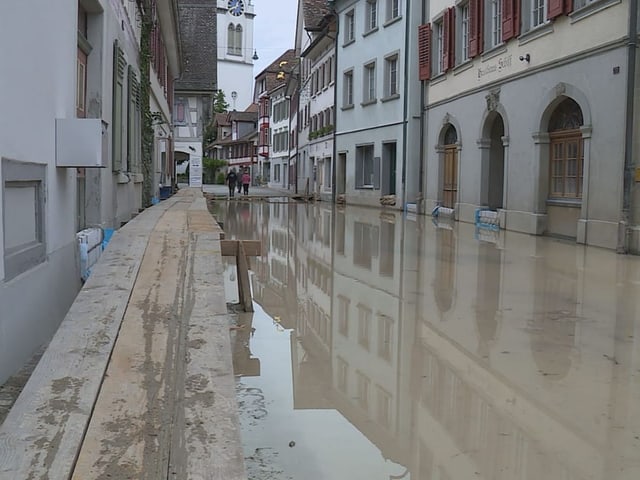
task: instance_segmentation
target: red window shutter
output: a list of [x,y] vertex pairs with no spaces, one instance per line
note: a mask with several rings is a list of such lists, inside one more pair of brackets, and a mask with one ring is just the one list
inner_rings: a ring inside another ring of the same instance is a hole
[[478,4],[478,25],[477,29],[478,47],[478,52],[479,54],[483,53],[484,45],[484,0],[477,0]]
[[484,0],[470,0],[469,4],[470,4],[469,22],[470,26],[469,54],[470,58],[482,53],[484,45],[483,29],[484,15]]
[[513,19],[513,25],[514,37],[518,37],[520,35],[521,27],[521,0],[514,0]]
[[449,19],[449,65],[452,69],[455,65],[455,51],[456,53],[455,44],[455,15],[456,10],[455,7],[448,8],[450,12]]
[[502,40],[505,42],[514,37],[514,0],[502,0]]
[[553,19],[560,16],[564,13],[564,0],[548,0],[548,12],[547,19]]
[[418,34],[419,80],[429,80],[431,73],[431,24],[426,24],[418,26]]
[[571,13],[573,10],[573,0],[564,0],[564,13],[567,14]]
[[451,24],[450,20],[451,14],[450,9],[447,9],[444,14],[443,23],[443,51],[439,52],[442,57],[442,63],[444,72],[448,71],[451,67],[450,62],[450,36]]

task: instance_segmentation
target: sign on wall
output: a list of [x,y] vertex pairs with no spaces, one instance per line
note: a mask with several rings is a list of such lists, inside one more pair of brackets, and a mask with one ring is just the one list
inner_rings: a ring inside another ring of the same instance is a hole
[[200,156],[191,155],[189,161],[189,185],[192,187],[202,187],[202,157]]

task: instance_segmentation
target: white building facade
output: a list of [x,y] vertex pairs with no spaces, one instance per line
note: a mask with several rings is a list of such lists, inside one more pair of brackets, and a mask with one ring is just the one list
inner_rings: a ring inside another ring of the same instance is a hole
[[285,95],[286,91],[284,84],[270,93],[271,116],[270,127],[271,137],[270,144],[271,146],[269,159],[271,167],[271,175],[269,179],[269,186],[281,187],[286,188],[289,183],[289,140],[290,118],[290,99]]
[[420,192],[418,179],[421,114],[420,107],[420,86],[417,75],[416,46],[409,38],[416,33],[420,4],[401,0],[371,0],[349,1],[339,0],[334,3],[339,25],[336,59],[336,82],[337,94],[335,131],[336,151],[336,193],[348,203],[374,206],[379,205],[383,196],[389,196],[396,208],[402,208],[408,203],[416,203]]
[[298,139],[296,162],[297,186],[299,192],[308,192],[324,200],[332,200],[333,174],[333,157],[334,147],[333,136],[335,121],[335,24],[333,16],[325,6],[317,14],[318,0],[301,0],[298,5],[299,10],[296,40],[299,44],[295,47],[300,53],[299,78],[299,99],[296,120]]
[[255,15],[254,6],[252,0],[217,0],[217,62],[218,88],[224,92],[226,100],[231,110],[244,111],[253,101],[253,66],[255,50],[253,44],[253,26]]
[[477,208],[496,210],[501,228],[533,234],[546,234],[570,238],[579,243],[637,251],[637,230],[629,226],[637,220],[630,190],[625,192],[624,171],[631,175],[632,144],[627,142],[625,118],[635,100],[628,81],[631,68],[627,35],[637,37],[637,31],[629,33],[629,18],[636,2],[599,0],[551,1],[532,0],[455,2],[446,0],[431,1],[425,15],[427,22],[421,29],[422,71],[425,85],[428,116],[424,156],[427,166],[425,173],[427,211],[440,204],[461,221],[473,222]]
[[[0,231],[0,383],[17,370],[54,334],[81,286],[75,233],[86,227],[117,228],[143,208],[142,198],[141,113],[139,54],[140,36],[140,10],[136,1],[68,0],[57,2],[37,0],[32,2],[5,2],[0,5],[0,43],[15,47],[0,49],[2,65],[11,65],[12,75],[3,75],[0,81],[0,101],[3,127],[0,132],[0,211],[2,215]],[[171,79],[179,74],[180,59],[177,47],[175,23],[175,2],[170,0],[152,2],[157,19],[155,37],[161,40],[162,72],[153,70],[151,80],[163,87],[151,91],[157,101],[164,97],[164,103],[157,111],[159,119],[169,120],[167,96]],[[25,25],[41,33],[36,37],[24,37]]]

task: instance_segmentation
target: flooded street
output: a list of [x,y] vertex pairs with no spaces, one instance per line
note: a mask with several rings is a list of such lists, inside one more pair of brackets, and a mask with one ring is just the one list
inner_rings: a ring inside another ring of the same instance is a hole
[[[272,198],[270,202],[221,202],[215,212],[229,239],[261,239],[264,255],[250,259],[255,314],[238,313],[234,358],[247,467],[252,480],[402,480],[638,480],[640,473],[640,258],[619,256],[613,252],[541,237],[477,229],[471,224],[435,222],[429,217],[405,217],[403,213],[350,207],[333,211],[329,204],[290,204]],[[228,261],[226,271],[228,301],[237,301],[235,261]]]

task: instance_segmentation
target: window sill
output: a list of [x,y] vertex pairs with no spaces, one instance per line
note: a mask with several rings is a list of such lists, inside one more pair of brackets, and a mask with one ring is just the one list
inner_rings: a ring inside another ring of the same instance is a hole
[[431,86],[436,85],[445,81],[446,79],[446,72],[441,72],[443,73],[438,73],[436,76],[431,79],[430,84]]
[[381,101],[382,103],[387,102],[401,98],[399,93],[382,98]]
[[551,22],[547,22],[545,23],[533,28],[522,34],[518,37],[519,45],[521,46],[526,44],[537,39],[546,35],[554,32],[553,23]]
[[364,190],[374,190],[374,186],[372,185],[362,185],[360,186],[356,186],[355,189]]
[[342,111],[350,110],[354,108],[354,105],[352,104],[348,104],[350,105],[346,105],[342,107],[341,108]]
[[348,41],[343,43],[342,47],[344,48],[354,43],[355,43],[355,39],[352,39]]
[[581,200],[576,199],[550,198],[546,201],[546,205],[555,206],[573,208],[581,208],[582,204]]
[[602,0],[590,3],[576,10],[569,15],[570,20],[572,24],[599,12],[614,5],[620,4],[622,0]]
[[402,19],[402,15],[399,15],[399,16],[389,19],[383,24],[384,29],[385,28],[395,23],[400,21]]
[[370,100],[364,101],[359,104],[363,107],[365,107],[377,103],[377,99],[372,99]]
[[481,55],[481,62],[484,62],[490,59],[502,54],[506,52],[507,50],[506,44],[504,42],[492,48]]
[[459,74],[473,67],[473,59],[468,59],[456,66],[453,70],[453,74],[454,76]]
[[369,30],[363,33],[362,36],[363,38],[368,36],[378,31],[379,27],[376,26],[376,27]]

